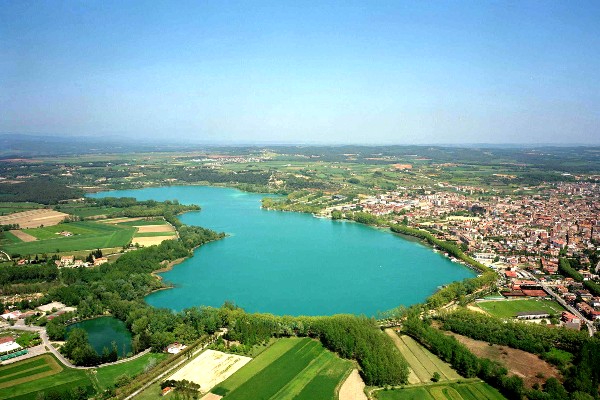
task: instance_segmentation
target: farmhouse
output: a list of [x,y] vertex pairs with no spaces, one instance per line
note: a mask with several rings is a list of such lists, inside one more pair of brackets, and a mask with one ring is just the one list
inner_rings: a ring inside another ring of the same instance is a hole
[[9,352],[20,349],[22,347],[17,343],[16,343],[14,338],[9,336],[8,337],[4,337],[0,338],[0,354]]

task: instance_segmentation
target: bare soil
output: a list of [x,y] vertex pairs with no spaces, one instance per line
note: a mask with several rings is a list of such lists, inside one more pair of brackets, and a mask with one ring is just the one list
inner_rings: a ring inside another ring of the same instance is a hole
[[0,225],[18,224],[21,229],[30,228],[36,228],[42,226],[52,226],[61,223],[69,215],[54,210],[46,209],[37,209],[15,213],[0,217]]
[[340,388],[339,393],[339,400],[368,400],[368,399],[364,392],[365,384],[359,374],[358,370],[355,368],[344,382]]
[[30,242],[38,240],[37,238],[31,235],[19,230],[10,230],[9,232],[13,234],[13,235],[17,237],[24,242]]
[[[536,355],[520,350],[511,348],[506,346],[492,345],[484,341],[475,340],[464,336],[449,332],[443,332],[455,337],[458,341],[462,343],[473,353],[477,356],[499,362],[509,370],[509,374],[513,374],[523,378],[526,386],[531,388],[534,383],[541,385],[550,377],[554,377],[562,381],[560,372],[552,365],[541,359]],[[538,379],[537,375],[544,376]]]

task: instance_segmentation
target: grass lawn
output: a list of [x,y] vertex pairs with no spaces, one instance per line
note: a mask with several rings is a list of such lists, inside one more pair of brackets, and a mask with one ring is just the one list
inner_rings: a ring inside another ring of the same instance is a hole
[[77,387],[94,387],[85,370],[79,370],[62,367],[52,354],[47,354],[43,355],[5,366],[0,367],[0,400],[9,399],[36,399],[38,396],[38,392],[65,391],[73,389]]
[[[74,223],[62,224],[41,228],[26,229],[25,232],[37,238],[37,241],[7,244],[3,246],[3,249],[10,254],[19,254],[23,255],[27,254],[48,253],[71,251],[86,250],[93,250],[99,248],[121,247],[129,243],[135,232],[135,228],[131,227],[122,227],[92,222],[72,222]],[[72,232],[73,236],[65,237],[56,234],[62,231]]]
[[353,367],[352,362],[341,359],[327,350],[317,341],[306,338],[290,338],[279,340],[248,364],[211,391],[216,394],[225,395],[225,399],[308,399],[337,399],[336,391],[341,381],[346,377]]
[[503,400],[506,398],[495,389],[484,382],[472,382],[462,383],[454,382],[452,383],[428,385],[411,388],[407,387],[400,389],[376,391],[376,398],[380,400]]
[[476,303],[477,306],[492,315],[503,318],[508,318],[515,317],[518,312],[537,311],[542,311],[547,312],[550,314],[560,314],[564,309],[555,300],[537,299],[519,299],[517,300],[485,301]]
[[150,353],[131,361],[96,369],[95,375],[99,387],[103,390],[112,387],[119,376],[126,374],[133,378],[143,372],[146,366],[149,365],[150,360],[154,358],[156,365],[166,358],[168,354],[156,354]]

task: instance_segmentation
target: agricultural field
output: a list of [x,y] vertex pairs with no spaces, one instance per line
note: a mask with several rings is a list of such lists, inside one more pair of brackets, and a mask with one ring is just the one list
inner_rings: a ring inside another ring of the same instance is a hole
[[97,218],[108,217],[117,213],[123,210],[122,208],[102,206],[88,206],[83,204],[81,205],[61,205],[58,209],[62,212],[77,216],[83,219],[90,218]]
[[418,343],[412,338],[406,335],[399,336],[393,329],[386,329],[386,333],[390,336],[408,363],[410,368],[409,379],[410,384],[428,383],[432,381],[433,374],[436,372],[440,375],[440,381],[449,380],[449,381],[461,379],[461,376],[447,364]]
[[98,386],[102,391],[113,386],[117,378],[122,375],[128,375],[133,378],[146,370],[145,369],[158,364],[165,359],[169,355],[161,353],[159,354],[149,353],[131,361],[99,368],[94,370],[95,371],[94,378]]
[[156,220],[158,221],[140,221],[128,222],[118,225],[129,224],[137,229],[137,230],[132,240],[132,243],[142,246],[148,246],[160,244],[162,241],[176,239],[176,232],[173,226],[164,221]]
[[67,391],[78,387],[85,388],[89,388],[93,386],[86,372],[82,370],[63,368],[51,353],[43,355],[5,366],[0,367],[0,400],[11,399],[17,399],[22,400],[39,398],[39,392]]
[[[38,240],[26,242],[17,242],[7,243],[6,237],[1,249],[10,254],[19,254],[23,255],[84,250],[93,250],[99,248],[121,247],[127,245],[131,240],[135,232],[136,228],[111,225],[92,222],[73,222],[66,224],[61,224],[40,228],[26,229],[21,231]],[[58,233],[64,231],[69,232],[72,236],[63,236]]]
[[182,368],[172,375],[169,379],[180,381],[185,379],[199,384],[201,392],[206,392],[229,377],[252,360],[251,358],[212,350],[206,350],[196,357]]
[[379,400],[503,400],[506,398],[492,387],[482,381],[477,382],[465,382],[461,383],[457,382],[414,387],[407,387],[400,389],[376,391],[376,398]]
[[69,215],[50,209],[31,209],[31,210],[19,212],[7,215],[0,216],[0,225],[18,224],[21,229],[30,228],[35,228],[41,226],[49,226],[56,225],[62,222]]
[[25,202],[0,202],[0,216],[2,216],[13,213],[22,212],[28,210],[41,208],[45,207],[42,205],[37,203]]
[[489,314],[501,318],[509,318],[516,317],[517,313],[520,312],[544,311],[550,314],[560,314],[565,310],[560,304],[553,300],[539,299],[518,299],[516,300],[484,301],[476,303],[477,306]]
[[285,338],[276,342],[253,360],[211,391],[212,393],[224,396],[226,400],[247,399],[304,399],[309,400],[317,398],[322,399],[336,399],[340,384],[348,375],[354,366],[351,361],[341,359],[327,350],[317,341],[306,338]]

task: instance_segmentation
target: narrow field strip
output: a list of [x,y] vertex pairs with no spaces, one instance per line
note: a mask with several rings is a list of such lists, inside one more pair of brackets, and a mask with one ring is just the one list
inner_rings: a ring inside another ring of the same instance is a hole
[[47,364],[45,358],[34,358],[30,360],[32,361],[26,360],[16,364],[11,364],[7,366],[0,367],[0,378],[30,369],[36,367]]
[[422,378],[423,382],[429,382],[433,374],[437,369],[435,366],[422,350],[414,341],[409,341],[407,336],[402,336],[401,338],[409,350],[420,364],[426,372],[427,375]]
[[289,382],[278,391],[271,399],[291,400],[295,398],[302,390],[318,373],[327,363],[331,361],[327,353],[321,353],[314,359],[297,375],[295,379]]
[[243,368],[239,370],[230,377],[224,382],[219,385],[212,391],[217,394],[230,392],[236,389],[253,376],[260,372],[286,353],[289,350],[308,339],[292,338],[289,339],[277,341],[255,358]]
[[52,368],[48,365],[42,365],[44,366],[39,366],[35,368],[0,378],[0,386],[5,383],[25,377],[31,377],[48,371],[52,371]]

